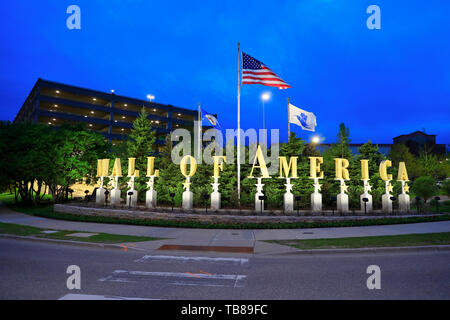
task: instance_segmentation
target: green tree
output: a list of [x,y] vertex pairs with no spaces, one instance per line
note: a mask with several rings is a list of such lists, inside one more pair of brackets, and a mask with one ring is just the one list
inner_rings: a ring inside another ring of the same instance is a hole
[[427,200],[436,194],[437,190],[436,182],[435,181],[432,177],[428,176],[424,176],[417,178],[414,182],[412,186],[412,191],[417,195],[421,197],[424,200],[425,204]]
[[144,201],[145,197],[145,191],[147,187],[145,179],[147,163],[147,157],[155,153],[156,151],[155,143],[156,139],[156,129],[152,127],[145,108],[143,107],[138,117],[134,120],[132,128],[127,141],[127,149],[128,157],[136,158],[135,163],[136,169],[140,171],[140,177],[136,179],[135,186],[139,193],[139,198]]

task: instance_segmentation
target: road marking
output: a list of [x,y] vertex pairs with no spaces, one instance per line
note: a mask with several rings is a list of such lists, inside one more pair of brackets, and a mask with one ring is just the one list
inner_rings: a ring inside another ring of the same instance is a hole
[[98,295],[78,294],[67,294],[58,299],[59,300],[158,300],[156,299],[151,299],[134,297],[130,297],[110,296]]
[[154,272],[138,271],[116,270],[113,273],[103,278],[98,281],[124,282],[141,282],[145,281],[150,282],[153,284],[160,283],[174,285],[207,286],[234,287],[243,287],[243,280],[246,279],[246,275],[220,274],[189,273],[177,272]]
[[195,257],[187,256],[178,256],[156,255],[144,255],[143,257],[135,261],[136,262],[160,261],[181,262],[200,262],[223,263],[227,263],[237,265],[241,265],[248,264],[249,259],[245,258],[236,258],[216,257],[218,258],[209,257],[193,256]]

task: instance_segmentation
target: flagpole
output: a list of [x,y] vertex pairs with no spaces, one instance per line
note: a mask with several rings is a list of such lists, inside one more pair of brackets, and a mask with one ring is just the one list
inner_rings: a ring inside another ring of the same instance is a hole
[[288,116],[288,144],[290,140],[290,115],[289,100],[289,96],[287,99]]
[[238,41],[237,48],[238,46],[237,75],[238,92],[237,97],[237,129],[238,133],[237,140],[237,186],[238,200],[240,203],[240,138],[241,134],[240,129],[240,92],[241,88],[240,81],[240,44]]
[[202,128],[201,110],[200,101],[198,104],[198,145],[198,162],[201,163],[201,152]]

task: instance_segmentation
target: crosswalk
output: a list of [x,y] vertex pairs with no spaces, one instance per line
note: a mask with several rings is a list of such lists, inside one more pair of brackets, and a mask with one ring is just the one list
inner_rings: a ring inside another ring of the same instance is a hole
[[[178,255],[154,255],[146,254],[139,258],[133,260],[131,264],[127,264],[128,269],[112,267],[111,272],[98,279],[98,282],[103,284],[102,288],[107,288],[111,287],[111,292],[119,293],[127,295],[127,292],[133,292],[137,288],[144,288],[150,292],[155,292],[152,288],[163,288],[177,293],[177,288],[195,288],[196,291],[202,288],[236,290],[245,287],[247,276],[247,272],[250,267],[250,258],[240,257],[222,257],[200,256]],[[115,300],[146,299],[139,297],[126,297],[110,295],[106,295],[102,294],[67,294],[59,299],[64,300]]]

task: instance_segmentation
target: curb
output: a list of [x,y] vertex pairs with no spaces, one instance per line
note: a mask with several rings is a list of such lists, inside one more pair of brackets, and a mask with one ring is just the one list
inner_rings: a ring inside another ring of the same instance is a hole
[[32,241],[50,242],[56,244],[63,244],[77,246],[93,247],[107,249],[114,249],[125,250],[125,251],[129,249],[139,251],[145,251],[145,250],[132,247],[124,246],[118,244],[95,243],[78,241],[68,240],[55,239],[45,238],[31,237],[14,235],[6,234],[0,234],[0,238],[25,240]]
[[336,249],[313,249],[290,251],[292,252],[279,253],[282,255],[305,255],[328,254],[341,254],[352,253],[350,254],[359,253],[370,253],[374,254],[381,253],[406,252],[413,252],[436,251],[450,251],[450,245],[431,245],[429,246],[423,246],[389,247],[382,247],[360,248]]

